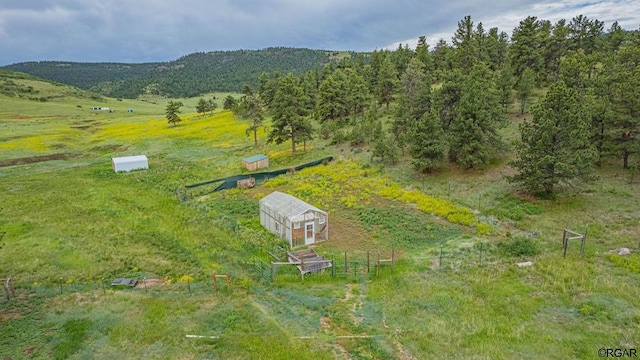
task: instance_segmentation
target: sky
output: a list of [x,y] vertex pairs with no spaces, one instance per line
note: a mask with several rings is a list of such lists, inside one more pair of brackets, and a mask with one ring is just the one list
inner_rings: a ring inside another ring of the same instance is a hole
[[485,29],[496,27],[510,35],[519,22],[529,15],[554,22],[563,18],[568,20],[581,14],[604,22],[606,31],[615,20],[626,30],[637,30],[640,25],[640,0],[451,0],[447,1],[425,0],[0,0],[0,66],[27,61],[58,61],[135,63],[171,61],[190,53],[222,50],[259,49],[278,46],[330,50],[372,51],[376,49],[395,48],[400,43],[413,46],[419,36],[425,36],[432,47],[440,37],[450,43],[458,22],[469,14],[474,23],[482,22]]

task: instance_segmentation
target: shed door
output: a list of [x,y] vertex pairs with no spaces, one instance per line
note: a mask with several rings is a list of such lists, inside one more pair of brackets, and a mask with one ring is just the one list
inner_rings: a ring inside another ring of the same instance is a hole
[[308,222],[306,223],[305,224],[305,245],[313,244],[315,241],[315,233],[314,222]]

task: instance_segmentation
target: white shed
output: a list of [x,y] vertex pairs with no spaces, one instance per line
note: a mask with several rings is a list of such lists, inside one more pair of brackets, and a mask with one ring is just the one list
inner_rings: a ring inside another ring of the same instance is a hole
[[291,195],[276,191],[260,199],[260,223],[267,229],[278,236],[288,241],[291,247],[310,245],[323,240],[328,240],[328,213],[317,208]]
[[116,157],[112,159],[112,167],[115,172],[128,172],[133,170],[144,169],[148,169],[148,158],[144,155],[137,155],[139,156]]

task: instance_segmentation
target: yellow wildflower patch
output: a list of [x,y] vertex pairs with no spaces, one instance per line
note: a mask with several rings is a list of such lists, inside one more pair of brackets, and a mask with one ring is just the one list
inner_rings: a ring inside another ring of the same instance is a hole
[[208,141],[219,141],[222,146],[244,141],[246,137],[245,133],[247,125],[235,119],[232,113],[227,111],[202,118],[195,118],[195,114],[183,116],[181,121],[175,126],[171,125],[164,119],[151,120],[146,122],[120,123],[109,124],[103,127],[94,136],[94,141],[101,141],[114,140],[118,141],[127,140],[137,140],[147,138],[163,138],[174,137],[200,139]]
[[[435,198],[416,190],[403,189],[399,184],[382,174],[374,172],[370,169],[364,169],[356,163],[351,161],[333,162],[328,165],[309,168],[302,170],[295,175],[282,176],[269,180],[265,185],[271,188],[286,185],[289,192],[306,201],[328,210],[328,204],[338,204],[347,208],[354,208],[369,205],[375,196],[415,205],[420,211],[438,216],[452,223],[470,226],[478,224],[476,217],[469,208],[459,206],[446,199]],[[488,225],[477,228],[478,232],[487,233],[489,229]]]

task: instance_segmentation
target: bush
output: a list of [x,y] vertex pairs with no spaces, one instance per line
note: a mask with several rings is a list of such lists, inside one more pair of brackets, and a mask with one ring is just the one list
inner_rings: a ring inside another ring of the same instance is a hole
[[512,239],[500,241],[498,244],[498,248],[506,255],[514,257],[529,257],[537,255],[539,252],[537,245],[534,240],[526,237],[516,237]]

